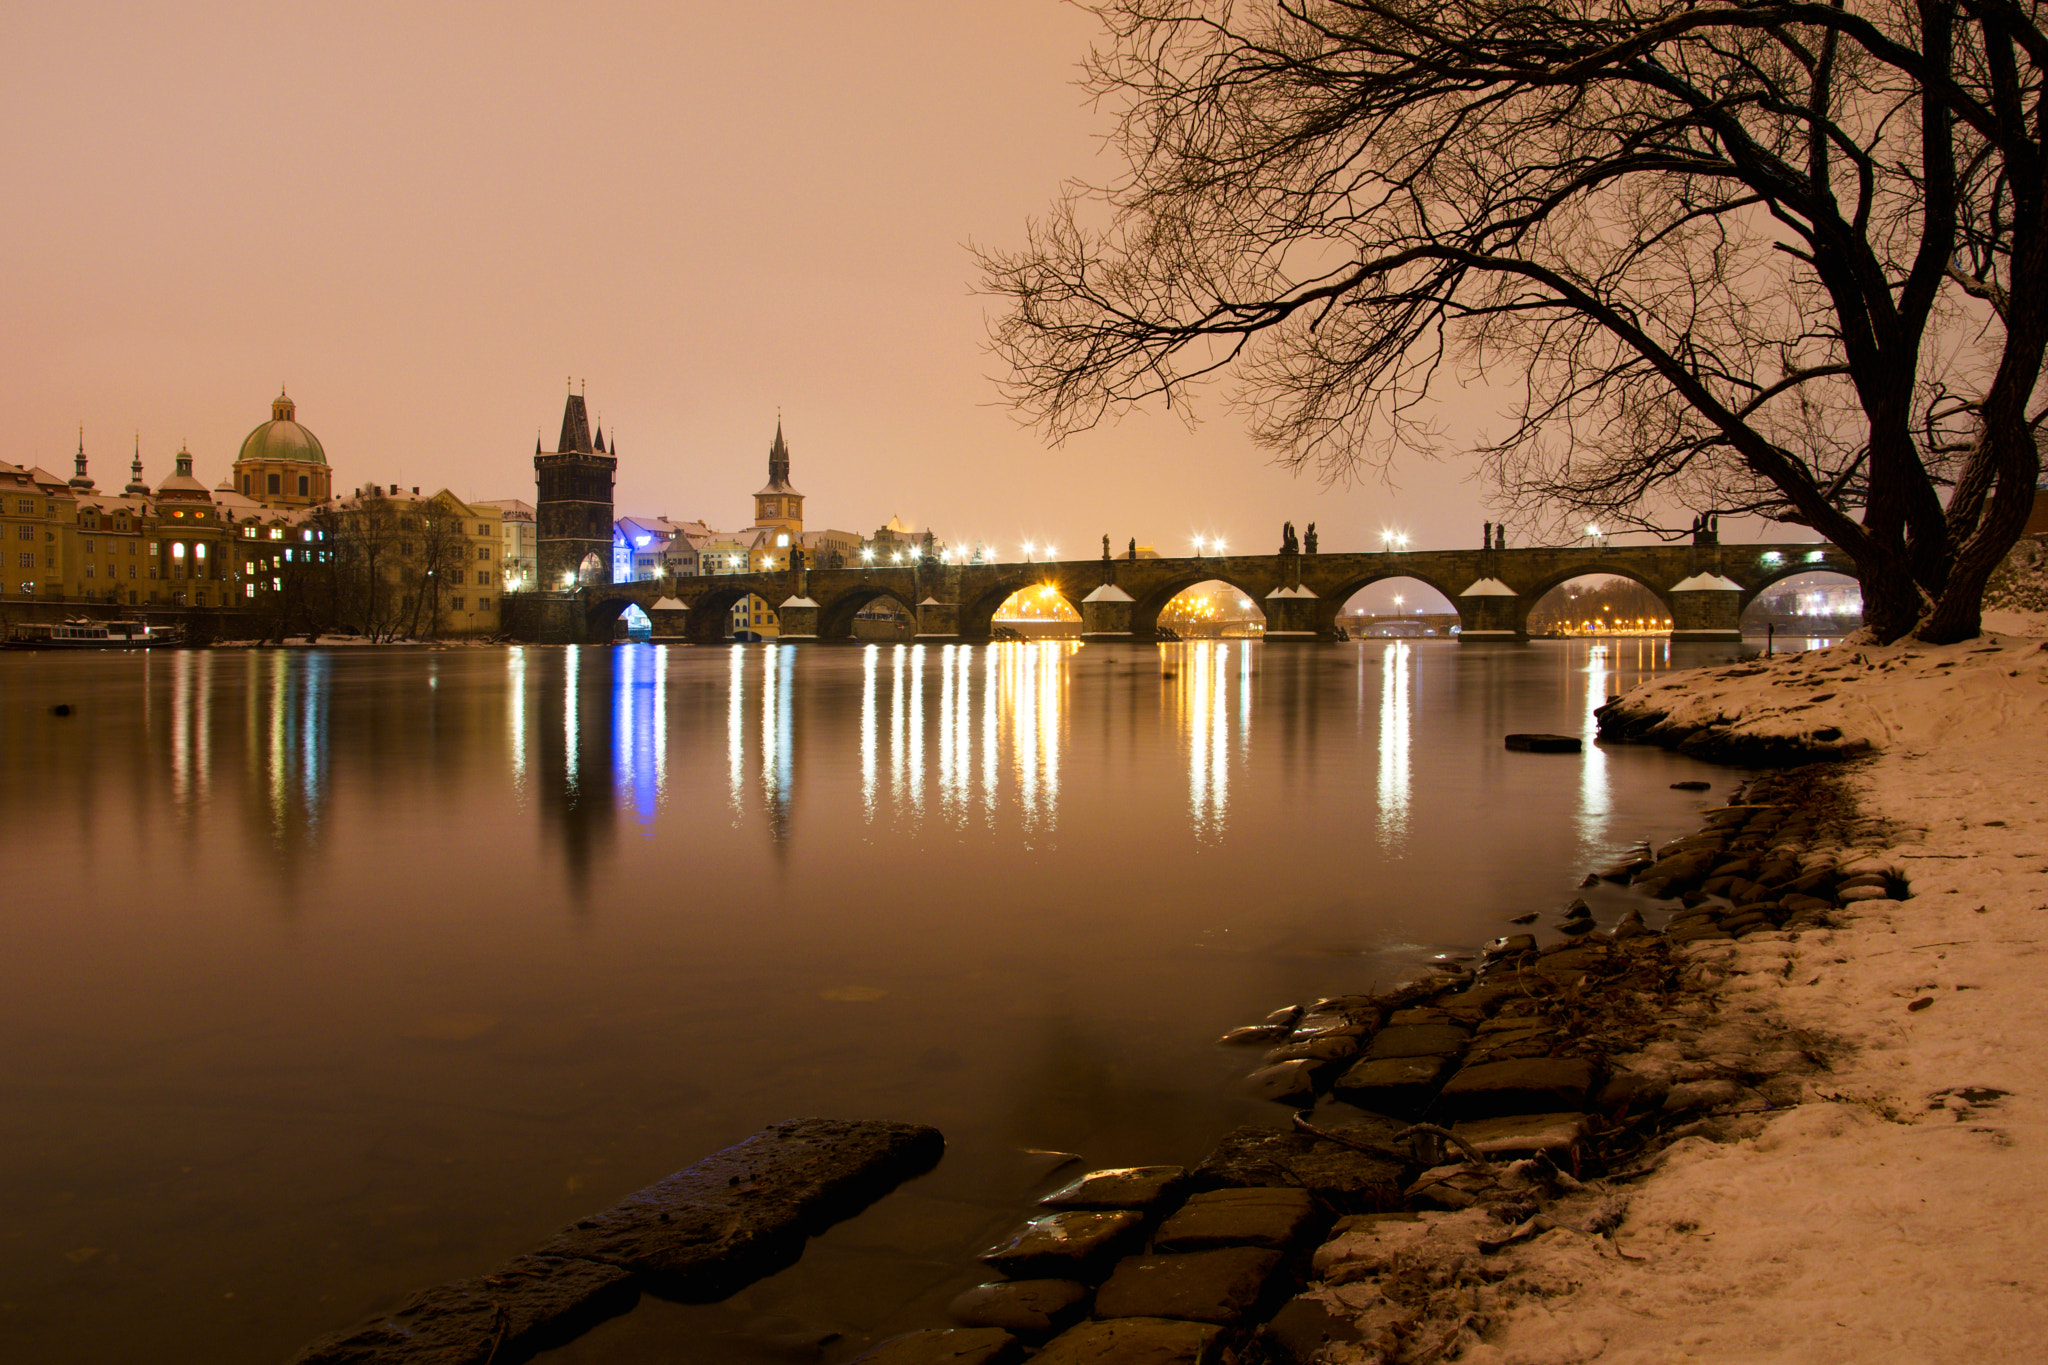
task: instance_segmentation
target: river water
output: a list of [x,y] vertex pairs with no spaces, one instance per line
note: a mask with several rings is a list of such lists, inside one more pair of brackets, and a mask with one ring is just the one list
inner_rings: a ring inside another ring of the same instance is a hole
[[[1506,753],[1500,736],[1521,729],[1592,735],[1592,707],[1652,671],[1728,658],[1733,649],[1631,639],[1493,647],[1378,639],[1342,645],[958,646],[258,650],[0,658],[0,1037],[0,1356],[19,1361],[269,1361],[420,1286],[482,1272],[570,1221],[774,1120],[806,1115],[922,1120],[949,1136],[941,1169],[815,1243],[801,1265],[721,1306],[646,1304],[549,1360],[834,1360],[882,1332],[938,1323],[975,1247],[1014,1221],[1060,1150],[1094,1165],[1194,1161],[1232,1124],[1287,1120],[1237,1088],[1252,1058],[1210,1040],[1285,1003],[1390,984],[1571,898],[1581,872],[1636,841],[1686,830],[1732,776],[1657,750],[1588,747],[1581,757]],[[1693,776],[1715,783],[1704,797],[1669,789]],[[839,1332],[821,1356],[800,1343]]]

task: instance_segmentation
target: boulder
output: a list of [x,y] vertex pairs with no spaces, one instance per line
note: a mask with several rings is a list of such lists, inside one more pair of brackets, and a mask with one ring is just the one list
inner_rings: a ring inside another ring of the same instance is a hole
[[1269,1023],[1241,1027],[1230,1030],[1217,1040],[1220,1045],[1235,1046],[1269,1045],[1283,1041],[1293,1033],[1293,1026],[1289,1023]]
[[1096,1294],[1094,1316],[1099,1320],[1118,1318],[1165,1318],[1232,1326],[1254,1309],[1281,1259],[1281,1252],[1257,1247],[1226,1247],[1187,1253],[1133,1257],[1122,1261]]

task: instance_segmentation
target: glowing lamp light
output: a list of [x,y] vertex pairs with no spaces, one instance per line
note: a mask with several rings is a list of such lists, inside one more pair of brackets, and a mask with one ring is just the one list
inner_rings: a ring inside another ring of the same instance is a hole
[[875,551],[871,548],[863,548],[861,552],[861,557],[864,562],[871,563],[875,560]]
[[902,553],[900,550],[892,553],[892,562],[898,563],[902,563]]
[[1770,551],[1765,553],[1761,557],[1761,561],[1766,564],[1774,565],[1782,562],[1783,557],[1781,553],[1776,551]]

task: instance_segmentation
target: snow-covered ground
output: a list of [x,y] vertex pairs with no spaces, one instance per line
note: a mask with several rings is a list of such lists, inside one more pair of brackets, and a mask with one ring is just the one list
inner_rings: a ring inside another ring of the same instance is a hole
[[[1909,899],[1863,901],[1836,913],[1839,929],[1691,945],[1689,954],[1730,971],[1718,1001],[1722,1020],[1777,1018],[1826,1042],[1833,1070],[1805,1077],[1799,1106],[1738,1121],[1750,1135],[1733,1141],[1681,1140],[1655,1175],[1627,1187],[1628,1211],[1612,1241],[1554,1230],[1507,1252],[1524,1276],[1557,1292],[1509,1306],[1462,1359],[1492,1365],[1582,1362],[1980,1362],[2048,1359],[2048,896],[2048,619],[2001,611],[1986,622],[2005,633],[1950,647],[1849,645],[1745,668],[1706,670],[1649,704],[1759,733],[1795,734],[1829,726],[1873,751],[1845,773],[1865,815],[1889,822],[1890,840],[1849,855],[1910,879]],[[1484,1224],[1477,1210],[1453,1218]]]

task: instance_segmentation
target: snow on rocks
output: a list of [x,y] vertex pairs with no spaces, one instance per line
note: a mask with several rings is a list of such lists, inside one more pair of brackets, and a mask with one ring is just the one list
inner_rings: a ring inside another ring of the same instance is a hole
[[[1805,1052],[1826,1065],[1759,1088],[1773,1113],[1716,1115],[1664,1151],[1652,1175],[1630,1184],[1628,1213],[1613,1235],[1615,1254],[1575,1233],[1546,1232],[1503,1254],[1506,1286],[1524,1262],[1572,1290],[1562,1297],[1502,1296],[1485,1325],[1467,1324],[1462,1360],[1487,1365],[1545,1362],[1978,1361],[2033,1358],[2048,1332],[2048,1255],[2036,1226],[2048,1199],[2048,1050],[2033,1023],[2048,1013],[2048,964],[2039,927],[2048,908],[2048,772],[2041,641],[1999,638],[1952,646],[1846,647],[1763,665],[1737,678],[1709,671],[1695,699],[1662,685],[1632,694],[1615,710],[1784,740],[1823,719],[1877,756],[1842,770],[1843,785],[1892,835],[1842,849],[1833,929],[1692,944],[1693,970],[1712,980],[1715,1022],[1689,1049],[1774,1071],[1784,1052]],[[1626,1063],[1686,1087],[1684,1046],[1657,1044]],[[1857,874],[1905,879],[1911,898],[1855,897]],[[1801,689],[1837,693],[1806,712],[1787,709]]]

